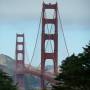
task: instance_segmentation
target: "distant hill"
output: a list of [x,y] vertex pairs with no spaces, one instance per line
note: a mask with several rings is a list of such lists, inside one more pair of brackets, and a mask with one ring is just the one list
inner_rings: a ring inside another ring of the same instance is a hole
[[8,56],[3,54],[0,54],[0,69],[1,67],[4,71],[12,76],[14,75],[15,62],[15,60]]

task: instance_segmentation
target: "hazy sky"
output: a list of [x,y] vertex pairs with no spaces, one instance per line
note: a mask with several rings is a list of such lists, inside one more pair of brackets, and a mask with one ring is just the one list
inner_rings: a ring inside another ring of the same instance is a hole
[[[0,20],[28,20],[35,19],[40,17],[41,8],[43,0],[0,0]],[[43,1],[47,3],[49,2],[54,3],[57,1],[58,3],[59,10],[63,17],[63,21],[64,20],[69,23],[69,22],[76,23],[74,22],[78,23],[76,22],[80,23],[78,22],[83,23],[88,23],[90,20],[90,16],[89,18],[90,14],[89,10],[90,8],[90,0],[45,0]]]
[[[0,0],[0,53],[3,53],[12,57],[13,58],[15,58],[15,45],[16,33],[25,33],[26,44],[27,48],[26,53],[27,51],[26,59],[28,62],[28,58],[31,59],[32,54],[34,47],[36,37],[38,29],[39,21],[41,13],[42,8],[42,4],[43,0]],[[56,3],[56,1],[58,2],[58,7],[62,20],[64,30],[67,43],[68,49],[69,49],[69,53],[72,54],[73,52],[77,54],[78,53],[83,51],[82,47],[86,45],[90,39],[90,0],[49,0],[44,0],[45,3]],[[59,30],[59,64],[67,55],[64,43],[63,42],[62,32],[60,30],[61,29],[59,25]],[[36,57],[33,61],[33,64],[36,65],[40,62],[40,55],[36,54],[35,53]],[[39,52],[40,52],[40,36],[39,34],[37,49],[36,48],[36,53]],[[36,59],[38,56],[38,60]],[[41,33],[41,28],[40,31]]]

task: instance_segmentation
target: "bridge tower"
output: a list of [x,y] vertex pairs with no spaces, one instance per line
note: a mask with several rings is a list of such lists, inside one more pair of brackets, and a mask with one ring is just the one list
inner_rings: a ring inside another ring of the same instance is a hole
[[16,75],[16,81],[18,85],[19,90],[25,90],[24,83],[24,59],[25,61],[24,52],[24,34],[17,34],[16,37],[16,73],[15,71]]
[[[58,24],[57,9],[57,3],[55,4],[47,4],[43,3],[42,12],[42,30],[41,45],[41,74],[42,72],[41,79],[41,86],[42,90],[46,89],[45,88],[44,74],[45,72],[45,61],[48,60],[52,59],[54,64],[54,73],[57,74],[58,68],[58,59],[57,61],[58,57]],[[52,40],[54,43],[54,48],[53,46],[54,50],[55,51],[48,53],[50,52],[46,52],[45,49],[45,44],[46,40]],[[45,27],[46,23],[48,25],[49,24],[53,24],[54,26],[54,30],[55,28],[54,34],[47,33],[46,35],[45,30],[46,28]],[[52,18],[46,18],[45,16],[46,12],[44,11],[48,10],[49,8],[50,10],[53,9],[54,11],[54,15],[55,13],[54,18],[50,19]]]

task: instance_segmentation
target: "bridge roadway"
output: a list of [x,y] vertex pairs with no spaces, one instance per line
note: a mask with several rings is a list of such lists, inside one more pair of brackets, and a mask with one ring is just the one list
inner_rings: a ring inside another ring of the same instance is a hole
[[50,82],[51,83],[58,83],[58,81],[54,80],[55,76],[56,75],[50,72],[46,72],[42,74],[41,75],[41,70],[38,70],[35,68],[34,67],[32,68],[25,67],[25,73],[29,73],[35,76],[38,76],[40,78],[43,76],[45,80]]
[[31,66],[27,67],[25,65],[24,70],[20,69],[17,69],[16,73],[19,74],[24,74],[22,73],[26,74],[25,73],[31,74],[40,78],[43,76],[46,81],[48,81],[53,84],[56,83],[60,83],[58,81],[54,80],[55,76],[56,75],[51,72],[46,72],[42,74],[41,71],[42,70],[36,69],[36,68]]

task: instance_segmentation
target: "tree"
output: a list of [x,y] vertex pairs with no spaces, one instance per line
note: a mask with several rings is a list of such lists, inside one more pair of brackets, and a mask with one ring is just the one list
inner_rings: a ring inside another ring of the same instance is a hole
[[0,71],[0,90],[17,90],[17,86],[15,85],[14,84],[12,78],[7,74],[1,70]]
[[77,56],[74,54],[69,57],[66,58],[62,63],[60,67],[61,68],[61,72],[55,79],[60,81],[60,83],[52,86],[52,90],[90,90],[90,42],[84,49],[83,47],[84,51],[84,52],[77,55]]

